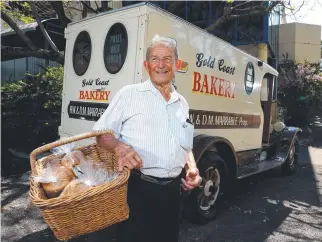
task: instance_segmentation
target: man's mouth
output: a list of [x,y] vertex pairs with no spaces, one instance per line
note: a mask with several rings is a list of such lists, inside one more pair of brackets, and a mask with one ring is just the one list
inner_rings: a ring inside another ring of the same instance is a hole
[[168,74],[168,71],[156,71],[155,70],[156,74],[160,75],[164,75]]

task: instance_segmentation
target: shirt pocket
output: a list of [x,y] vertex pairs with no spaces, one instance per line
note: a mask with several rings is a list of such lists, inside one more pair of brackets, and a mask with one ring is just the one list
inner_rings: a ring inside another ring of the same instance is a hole
[[179,131],[178,136],[180,144],[183,149],[188,150],[188,151],[192,149],[193,143],[194,132],[194,128],[193,124],[190,123],[185,120],[183,121],[181,121],[180,124],[178,131]]

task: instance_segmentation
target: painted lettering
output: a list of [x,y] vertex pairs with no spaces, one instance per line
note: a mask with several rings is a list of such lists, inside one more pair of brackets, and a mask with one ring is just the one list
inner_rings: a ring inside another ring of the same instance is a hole
[[230,97],[234,99],[235,97],[235,91],[236,83],[231,82],[231,89],[230,89],[232,92],[232,96]]
[[221,79],[219,79],[219,91],[218,95],[220,96],[224,96],[223,89],[225,87],[223,87],[225,80]]
[[225,97],[229,97],[230,99],[230,81],[227,81],[226,84],[225,93]]
[[89,100],[104,101],[108,101],[109,95],[110,95],[110,91],[85,91],[81,90],[80,92],[79,90],[79,99],[82,100]]
[[202,92],[203,93],[204,91],[203,88],[204,90],[204,86],[206,90],[205,93],[209,94],[207,93],[209,93],[208,88],[208,83],[207,76],[205,73],[202,86],[200,92]]
[[195,92],[199,92],[205,94],[209,94],[217,96],[225,97],[234,99],[235,97],[235,88],[236,84],[234,82],[212,76],[208,76],[207,74],[203,74],[203,75],[198,72],[193,72],[193,82],[192,91]]
[[95,80],[95,84],[97,85],[101,85],[99,86],[104,85],[108,85],[109,84],[109,80],[105,81],[101,81],[100,78],[98,78]]
[[89,86],[91,86],[92,85],[94,80],[92,79],[88,80],[84,79],[82,81],[82,87]]
[[210,94],[218,95],[217,92],[216,87],[216,83],[218,79],[219,78],[215,78],[214,76],[211,76],[211,89]]
[[200,86],[201,86],[200,82],[201,78],[201,74],[197,72],[194,72],[193,75],[193,87],[192,91],[194,91],[195,92],[200,90]]
[[218,67],[219,71],[221,71],[229,74],[234,75],[235,69],[235,67],[230,67],[225,65],[225,63],[224,59],[220,59],[218,62]]
[[214,67],[215,62],[215,58],[212,58],[210,55],[208,59],[204,59],[204,54],[202,53],[197,53],[196,56],[197,61],[196,62],[196,66],[199,67],[203,66],[208,67],[213,69]]

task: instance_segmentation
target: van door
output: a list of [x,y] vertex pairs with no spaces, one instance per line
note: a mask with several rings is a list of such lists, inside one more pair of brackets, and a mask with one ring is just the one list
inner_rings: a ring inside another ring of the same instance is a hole
[[137,82],[136,71],[136,65],[137,47],[139,32],[139,18],[138,14],[134,15],[119,12],[91,19],[69,26],[66,32],[67,43],[66,48],[65,75],[63,88],[61,126],[59,132],[61,136],[70,136],[86,132],[91,131],[94,124],[100,117],[108,106],[117,91],[123,86]]

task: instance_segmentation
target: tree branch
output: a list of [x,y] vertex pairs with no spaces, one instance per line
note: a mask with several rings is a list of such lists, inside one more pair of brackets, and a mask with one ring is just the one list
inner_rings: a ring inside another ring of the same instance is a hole
[[83,5],[82,14],[82,18],[86,18],[87,16],[87,14],[88,10],[87,12],[88,8]]
[[237,8],[241,8],[240,7],[253,2],[254,1],[251,0],[247,1],[236,6],[234,7],[237,11]]
[[22,31],[13,19],[2,10],[1,11],[1,18],[14,30],[17,34],[26,44],[30,49],[35,51],[37,48],[32,42],[28,36]]
[[254,5],[256,6],[247,7],[249,8],[239,9],[235,9],[235,11],[234,12],[242,14],[243,13],[245,13],[253,11],[266,11],[266,7],[262,5]]
[[56,46],[55,44],[50,37],[48,33],[45,29],[41,21],[35,6],[33,1],[32,3],[32,1],[29,3],[33,14],[34,15],[42,33],[45,39],[49,44],[50,46],[54,51],[59,53],[59,51]]
[[48,1],[57,14],[59,19],[61,22],[63,27],[66,28],[68,23],[72,22],[71,21],[66,15],[64,9],[62,1]]
[[94,1],[97,9],[99,8],[99,6],[97,2],[98,1]]
[[223,16],[218,19],[215,23],[209,26],[205,29],[206,31],[211,32],[217,29],[221,26],[226,22],[230,20],[233,20],[239,18],[252,16],[259,15],[263,15],[268,13],[272,11],[273,8],[279,4],[280,4],[281,1],[274,1],[267,7],[261,10],[254,10],[254,9],[250,11],[249,10],[247,14],[235,15],[237,14],[232,14],[232,10],[233,12],[234,8],[225,8]]
[[30,50],[29,48],[25,47],[17,47],[1,46],[1,61],[13,60],[14,59],[29,57],[35,57],[50,60],[55,61],[61,64],[64,64],[64,59],[60,53],[55,52],[51,50],[37,49],[39,50]]
[[83,6],[97,14],[98,13],[100,12],[94,9],[85,1],[81,1],[81,2],[83,5]]
[[299,10],[300,12],[300,10],[304,5],[305,1],[303,0],[302,0],[302,4],[301,4],[294,13],[293,10],[291,7],[287,7],[285,3],[286,2],[281,1],[281,5],[285,8],[289,10],[291,10],[292,15],[295,16],[295,15]]
[[182,6],[185,2],[183,1],[174,1],[169,7],[167,10],[169,12],[173,13]]

